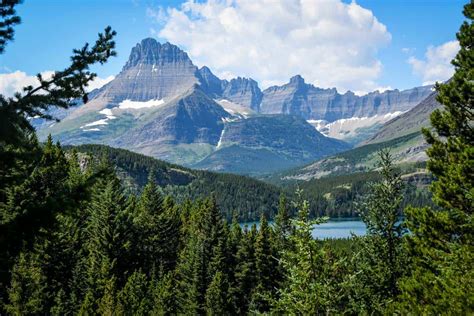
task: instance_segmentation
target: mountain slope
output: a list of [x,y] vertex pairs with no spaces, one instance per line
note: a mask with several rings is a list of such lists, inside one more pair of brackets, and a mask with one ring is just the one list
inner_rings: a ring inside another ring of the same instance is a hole
[[385,148],[389,148],[396,164],[411,164],[427,160],[425,152],[427,145],[422,143],[423,137],[420,132],[415,132],[389,141],[373,144],[366,145],[343,152],[337,154],[329,157],[318,160],[308,165],[274,175],[271,177],[273,182],[317,179],[330,176],[372,171],[376,169],[378,160],[377,152],[381,149]]
[[195,159],[199,159],[199,152],[196,153],[197,157],[188,153],[188,157],[183,157],[176,153],[174,147],[181,145],[189,145],[211,147],[217,146],[221,134],[224,127],[223,120],[231,118],[231,115],[227,112],[218,104],[211,99],[196,86],[184,95],[174,99],[166,105],[152,113],[148,113],[143,122],[118,138],[113,140],[111,144],[118,147],[125,148],[156,157],[161,157],[176,163],[189,163]]
[[218,150],[193,166],[197,168],[219,171],[226,170],[231,172],[251,174],[261,174],[292,167],[301,164],[351,148],[350,146],[341,141],[325,137],[300,117],[289,115],[269,115],[265,116],[256,116],[243,120],[230,121],[226,123],[218,145]]
[[437,93],[433,91],[429,96],[409,111],[391,120],[383,125],[381,129],[366,141],[362,144],[378,143],[399,137],[421,130],[422,127],[426,127],[430,125],[429,118],[431,113],[436,109],[442,108],[440,104],[436,101]]
[[[57,140],[64,144],[98,143],[128,149],[172,162],[207,169],[242,173],[259,174],[277,171],[305,163],[348,149],[347,145],[321,134],[304,120],[313,119],[323,119],[327,122],[353,116],[383,114],[391,110],[408,108],[425,92],[426,87],[403,91],[375,92],[359,98],[350,92],[340,96],[336,89],[321,89],[305,83],[301,75],[291,78],[290,83],[280,87],[272,87],[262,92],[257,82],[249,78],[236,78],[229,80],[221,80],[206,67],[199,68],[194,65],[186,52],[169,43],[162,44],[148,37],[132,48],[129,59],[115,79],[101,88],[91,92],[89,102],[54,114],[63,120],[57,123],[34,120],[40,139],[45,139],[49,133]],[[353,143],[366,135],[371,135],[375,129],[372,125],[362,124],[360,129],[347,133],[345,128],[325,135],[342,139],[350,134]],[[323,125],[330,129],[335,125],[314,123],[320,130]],[[275,113],[280,114],[275,116],[262,115],[262,113]],[[374,119],[369,122],[381,122]]]

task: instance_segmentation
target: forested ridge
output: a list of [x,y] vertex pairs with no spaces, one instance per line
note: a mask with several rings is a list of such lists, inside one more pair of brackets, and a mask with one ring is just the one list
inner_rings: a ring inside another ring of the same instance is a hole
[[[240,222],[257,221],[262,211],[269,219],[274,219],[278,204],[278,198],[280,194],[285,194],[291,201],[297,188],[302,189],[302,194],[310,203],[310,217],[324,216],[335,217],[358,217],[356,206],[357,197],[366,194],[369,190],[370,183],[381,179],[378,172],[362,172],[346,175],[335,176],[307,181],[290,182],[274,185],[243,176],[210,172],[190,169],[164,162],[151,157],[121,149],[114,148],[103,145],[66,146],[66,152],[76,150],[79,157],[80,164],[87,164],[89,160],[97,162],[105,156],[115,168],[117,175],[123,184],[126,193],[136,194],[141,192],[152,174],[163,195],[171,195],[179,203],[183,202],[188,199],[193,200],[214,195],[217,203],[225,218],[230,222],[235,215]],[[403,205],[425,206],[432,205],[430,194],[425,183],[420,186],[410,178],[405,180],[406,184],[403,196]],[[408,174],[426,166],[422,164],[403,169],[403,174]],[[432,179],[428,176],[422,179],[429,183]],[[290,214],[295,215],[296,210],[291,206]]]
[[[77,150],[66,151],[50,137],[44,145],[39,143],[28,119],[35,116],[48,118],[44,110],[51,106],[68,107],[79,97],[87,102],[86,86],[96,75],[88,69],[94,63],[103,63],[115,54],[114,31],[108,26],[94,44],[73,51],[71,65],[47,80],[38,76],[39,86],[26,88],[11,98],[0,97],[0,314],[15,315],[177,315],[277,314],[302,315],[362,314],[467,315],[474,313],[474,241],[473,212],[474,134],[472,130],[474,85],[474,1],[464,7],[465,20],[457,36],[461,48],[453,61],[455,73],[449,82],[436,85],[438,100],[444,107],[431,115],[432,129],[424,129],[423,133],[429,145],[427,168],[435,179],[430,188],[435,206],[403,206],[405,184],[388,150],[380,150],[377,176],[357,202],[356,209],[367,226],[367,236],[342,240],[319,241],[312,238],[311,229],[328,219],[324,217],[313,218],[304,191],[298,190],[290,198],[280,195],[274,225],[269,225],[265,211],[261,213],[259,227],[241,228],[235,215],[234,221],[227,221],[214,193],[203,199],[177,201],[159,188],[160,179],[148,171],[146,184],[139,194],[128,194],[118,175],[120,171],[106,155],[84,163]],[[19,1],[11,0],[0,3],[3,21],[0,37],[0,54],[14,35],[14,25],[20,23],[14,8]],[[210,181],[218,182],[218,175]],[[406,216],[400,221],[402,211]]]
[[273,185],[247,177],[238,175],[217,173],[191,169],[161,161],[151,157],[121,149],[112,148],[104,145],[82,145],[73,147],[66,147],[67,151],[77,151],[82,164],[97,162],[104,158],[108,160],[116,169],[117,176],[122,180],[126,192],[135,194],[141,192],[151,175],[164,195],[171,195],[176,201],[181,203],[189,199],[193,200],[213,195],[225,218],[230,222],[235,214],[239,221],[251,221],[258,220],[262,212],[270,218],[274,217],[278,204],[278,197],[283,190]]

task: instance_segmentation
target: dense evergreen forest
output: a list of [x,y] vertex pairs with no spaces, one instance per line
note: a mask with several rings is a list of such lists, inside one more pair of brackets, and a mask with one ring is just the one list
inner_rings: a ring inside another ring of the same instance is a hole
[[[289,200],[283,195],[279,198],[275,224],[270,226],[263,211],[259,228],[242,229],[236,220],[226,221],[214,195],[204,199],[178,201],[159,190],[160,179],[151,175],[140,194],[127,194],[111,161],[103,158],[83,165],[76,150],[67,152],[50,138],[45,144],[39,144],[28,118],[36,116],[49,118],[43,111],[52,106],[67,107],[79,97],[86,101],[85,86],[96,76],[88,68],[95,63],[103,63],[115,54],[114,32],[108,26],[95,43],[74,51],[70,66],[46,80],[39,76],[40,87],[27,87],[12,98],[0,97],[0,314],[17,315],[93,315],[203,314],[214,315],[268,313],[298,315],[341,314],[442,314],[465,315],[474,313],[474,245],[473,208],[474,134],[472,130],[474,85],[474,1],[464,7],[466,19],[457,35],[461,48],[454,60],[455,74],[447,83],[435,85],[445,109],[435,111],[431,117],[432,129],[422,130],[429,145],[427,167],[436,179],[431,186],[434,207],[403,206],[404,183],[387,150],[380,150],[378,175],[357,204],[357,210],[367,226],[367,235],[346,240],[316,241],[311,236],[312,228],[327,218],[311,218],[310,203],[299,189]],[[3,20],[0,35],[0,54],[13,38],[15,25],[21,21],[15,12],[16,0],[0,3]],[[398,221],[403,209],[406,218]],[[291,219],[291,209],[298,213]]]
[[[290,200],[295,198],[294,192],[300,188],[305,199],[310,202],[310,217],[324,216],[335,217],[355,217],[359,216],[356,205],[357,197],[364,195],[369,191],[370,183],[381,179],[378,172],[363,172],[346,175],[335,176],[307,181],[284,183],[279,183],[274,185],[243,176],[189,169],[140,154],[121,149],[113,148],[103,145],[81,145],[73,147],[69,146],[65,148],[67,153],[76,150],[80,164],[83,166],[89,163],[96,163],[102,159],[107,159],[115,168],[115,172],[123,184],[126,194],[136,194],[142,192],[150,176],[155,180],[162,194],[173,196],[176,202],[181,203],[187,200],[195,200],[213,195],[226,220],[231,221],[235,215],[239,222],[257,221],[263,212],[268,219],[274,219],[277,210],[279,194],[283,194]],[[403,205],[425,206],[432,205],[430,192],[427,188],[427,183],[431,182],[431,177],[425,177],[421,185],[412,179],[405,179]],[[406,174],[418,168],[426,168],[425,164],[417,164],[399,171]],[[290,215],[296,215],[296,209],[290,205]]]
[[116,169],[117,176],[121,179],[126,193],[141,193],[151,176],[160,188],[162,194],[172,196],[176,202],[182,203],[189,199],[193,200],[214,196],[217,204],[221,210],[225,219],[231,221],[235,215],[239,221],[254,221],[259,219],[261,212],[270,218],[274,218],[278,205],[278,199],[283,190],[274,185],[243,176],[188,169],[181,166],[171,164],[151,157],[121,149],[117,149],[102,145],[82,145],[74,147],[66,147],[68,152],[76,151],[81,164],[96,163],[102,159],[109,161]]

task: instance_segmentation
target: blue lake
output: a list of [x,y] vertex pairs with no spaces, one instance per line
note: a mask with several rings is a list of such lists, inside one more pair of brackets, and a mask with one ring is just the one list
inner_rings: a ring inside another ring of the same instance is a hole
[[[352,236],[352,234],[359,236],[362,236],[366,234],[366,225],[359,219],[355,219],[351,218],[349,219],[330,219],[328,222],[315,226],[312,232],[313,237],[317,239],[338,238],[347,238]],[[241,223],[242,228],[246,225],[250,228],[254,224],[258,226],[259,222],[251,222],[247,223]]]

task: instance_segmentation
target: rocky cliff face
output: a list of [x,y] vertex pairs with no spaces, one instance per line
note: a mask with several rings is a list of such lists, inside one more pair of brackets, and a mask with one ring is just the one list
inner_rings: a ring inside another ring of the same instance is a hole
[[223,84],[224,88],[221,96],[222,98],[247,107],[257,112],[258,112],[261,100],[263,95],[259,87],[257,82],[252,79],[239,77],[226,82]]
[[378,143],[399,137],[415,132],[420,131],[422,127],[428,127],[430,123],[429,119],[432,112],[436,109],[442,108],[441,104],[436,100],[437,92],[432,92],[429,96],[413,108],[407,112],[389,121],[382,126],[379,131],[367,140],[363,142],[363,144]]
[[350,91],[344,94],[339,94],[336,89],[320,89],[304,82],[304,79],[298,75],[291,78],[289,83],[282,86],[273,86],[263,91],[263,96],[260,108],[260,113],[271,114],[281,113],[298,115],[308,120],[324,120],[330,122],[340,119],[355,117],[368,117],[376,115],[381,115],[398,111],[406,111],[412,108],[431,93],[431,87],[419,87],[403,91],[395,90],[383,92],[373,92],[363,96],[358,96]]
[[131,129],[113,142],[113,144],[119,147],[130,148],[137,148],[154,147],[163,144],[173,145],[180,144],[205,143],[216,147],[219,140],[224,124],[225,119],[230,119],[231,115],[199,89],[199,87],[193,87],[191,90],[155,111],[148,114],[147,119],[143,123]]
[[190,89],[193,85],[199,83],[197,71],[197,67],[193,65],[187,54],[176,46],[169,43],[161,44],[152,38],[147,38],[138,43],[132,50],[129,59],[121,71],[114,80],[104,87],[98,97],[104,97],[108,99],[112,102],[119,102],[127,99],[135,101],[147,101],[153,99],[166,99],[183,93]]

